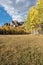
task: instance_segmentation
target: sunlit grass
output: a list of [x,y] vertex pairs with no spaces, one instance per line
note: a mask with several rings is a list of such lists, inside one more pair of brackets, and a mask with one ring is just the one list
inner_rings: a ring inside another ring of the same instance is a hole
[[43,65],[43,35],[0,35],[0,65]]

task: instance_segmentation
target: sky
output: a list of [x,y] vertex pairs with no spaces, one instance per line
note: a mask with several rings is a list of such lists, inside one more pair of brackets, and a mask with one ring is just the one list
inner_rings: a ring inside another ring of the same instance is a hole
[[0,0],[0,25],[2,25],[7,22],[11,22],[13,20],[18,20],[20,23],[20,21],[24,21],[28,12],[29,8],[35,5],[36,4],[36,0]]

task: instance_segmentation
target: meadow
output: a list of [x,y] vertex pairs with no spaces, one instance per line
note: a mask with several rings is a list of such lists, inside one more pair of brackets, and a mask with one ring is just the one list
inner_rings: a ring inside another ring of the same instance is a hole
[[0,35],[0,65],[43,65],[43,35]]

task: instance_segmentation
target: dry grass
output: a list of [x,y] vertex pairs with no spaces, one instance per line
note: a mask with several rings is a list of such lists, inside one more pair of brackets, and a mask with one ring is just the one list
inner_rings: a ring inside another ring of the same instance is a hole
[[43,65],[43,35],[0,35],[0,65]]

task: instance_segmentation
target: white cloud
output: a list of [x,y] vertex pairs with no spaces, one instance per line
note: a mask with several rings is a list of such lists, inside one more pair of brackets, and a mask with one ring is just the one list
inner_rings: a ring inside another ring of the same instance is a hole
[[11,17],[14,12],[14,8],[13,8],[9,5],[12,4],[12,1],[8,0],[10,1],[6,0],[3,0],[5,1],[1,0],[0,3],[4,8],[7,12],[9,15],[10,13]]
[[23,18],[19,15],[15,15],[17,16],[13,16],[13,20],[18,20],[19,22],[23,20]]
[[16,0],[16,4],[17,3],[21,0]]
[[15,8],[16,7],[14,7],[10,4],[13,4],[11,0],[3,0],[5,1],[1,0],[0,0],[0,4],[4,7],[7,12],[12,18],[14,20],[19,20],[17,21],[21,20],[22,17],[19,15],[18,14],[18,13]]
[[24,2],[26,0],[16,0],[16,3],[20,2]]
[[[14,20],[18,20],[19,21],[23,20],[23,16],[22,16],[25,10],[28,9],[30,4],[29,3],[30,0],[0,0],[0,5],[2,5],[7,12],[12,18]],[[18,13],[19,10],[21,13]],[[21,3],[21,4],[19,3],[20,1]],[[22,4],[22,3],[23,3],[24,4]],[[32,4],[32,3],[31,2],[31,4]]]

